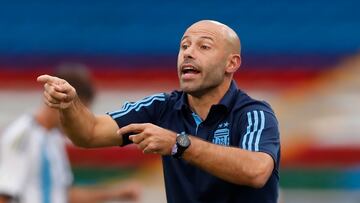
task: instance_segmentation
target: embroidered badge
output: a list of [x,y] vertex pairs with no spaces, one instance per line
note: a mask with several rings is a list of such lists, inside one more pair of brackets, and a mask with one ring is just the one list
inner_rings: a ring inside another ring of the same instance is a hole
[[230,136],[229,123],[227,122],[226,122],[219,124],[219,125],[216,131],[215,129],[214,136],[212,142],[215,144],[229,146],[229,134]]

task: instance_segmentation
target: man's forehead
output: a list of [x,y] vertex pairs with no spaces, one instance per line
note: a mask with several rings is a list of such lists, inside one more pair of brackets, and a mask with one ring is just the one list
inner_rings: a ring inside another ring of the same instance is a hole
[[196,36],[204,39],[215,40],[222,37],[223,33],[222,34],[222,29],[217,25],[206,23],[196,23],[188,28],[185,32],[182,38],[182,40],[187,38],[190,37]]

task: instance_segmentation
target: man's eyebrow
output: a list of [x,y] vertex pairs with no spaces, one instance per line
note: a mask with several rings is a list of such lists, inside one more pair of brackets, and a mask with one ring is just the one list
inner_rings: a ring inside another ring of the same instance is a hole
[[186,35],[182,37],[181,40],[182,41],[187,38],[189,38],[189,36],[186,36]]

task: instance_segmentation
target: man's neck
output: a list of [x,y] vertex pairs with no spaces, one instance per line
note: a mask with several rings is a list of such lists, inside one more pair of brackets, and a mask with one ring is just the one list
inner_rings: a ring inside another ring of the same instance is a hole
[[199,96],[196,96],[188,94],[188,99],[189,105],[193,112],[200,116],[201,119],[204,120],[206,119],[209,113],[211,106],[219,103],[226,93],[229,87],[230,87],[230,83],[226,83],[216,88],[212,89],[206,93]]

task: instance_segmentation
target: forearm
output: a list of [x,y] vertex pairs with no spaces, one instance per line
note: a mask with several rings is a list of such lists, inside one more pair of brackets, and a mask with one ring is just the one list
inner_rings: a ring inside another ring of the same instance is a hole
[[38,82],[44,83],[44,102],[51,108],[59,109],[61,123],[64,130],[67,135],[76,145],[84,147],[94,147],[117,146],[122,144],[122,137],[118,136],[116,132],[118,128],[117,124],[113,119],[108,116],[96,116],[86,107],[82,103],[78,97],[75,88],[70,85],[67,81],[59,78],[47,75],[42,75],[37,78]]
[[185,160],[222,179],[236,184],[249,186],[259,188],[263,186],[267,181],[272,171],[273,167],[272,159],[267,154],[259,152],[253,152],[233,147],[225,147],[207,142],[191,136],[191,145],[185,152],[183,156]]
[[73,143],[79,146],[86,147],[90,146],[94,135],[94,129],[96,122],[95,116],[83,105],[78,97],[76,97],[68,108],[64,109],[60,109],[60,118],[62,126],[67,136],[71,139]]

